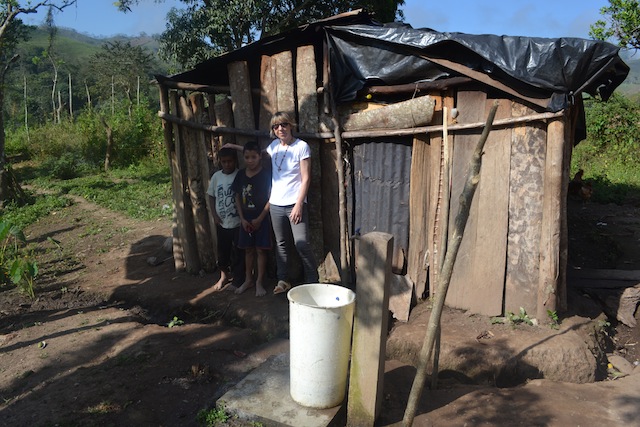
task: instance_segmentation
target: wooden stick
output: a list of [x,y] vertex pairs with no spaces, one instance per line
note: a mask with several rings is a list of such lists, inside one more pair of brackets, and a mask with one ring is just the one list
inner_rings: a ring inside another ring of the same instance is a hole
[[[448,231],[450,200],[449,190],[450,182],[449,146],[448,137],[448,108],[443,105],[442,117],[443,115],[443,135],[442,139],[443,143],[442,156],[443,160],[441,185],[439,201],[442,200],[442,205],[439,211],[442,230],[441,234],[443,243],[442,250],[438,255],[437,263],[434,259],[434,266],[436,269],[444,264],[444,257],[446,253],[446,247]],[[439,365],[441,330],[440,324],[438,324],[435,341],[434,358],[432,373],[431,390],[437,389],[437,381]],[[442,274],[440,270],[438,277]]]
[[482,153],[493,123],[498,106],[496,101],[489,112],[486,124],[470,163],[468,176],[459,203],[459,211],[456,217],[451,241],[447,248],[445,260],[439,280],[438,289],[428,325],[425,339],[421,351],[416,374],[409,397],[402,424],[405,427],[412,426],[419,399],[423,390],[427,372],[439,326],[443,308],[453,270],[453,268],[462,239],[471,207],[471,203],[480,178],[480,171],[482,160]]
[[348,285],[350,281],[350,274],[347,256],[348,252],[346,247],[349,243],[347,227],[347,213],[345,189],[344,164],[342,146],[342,139],[338,120],[335,114],[332,118],[335,131],[335,139],[337,162],[338,183],[339,211],[340,237],[340,259],[341,281],[342,285]]

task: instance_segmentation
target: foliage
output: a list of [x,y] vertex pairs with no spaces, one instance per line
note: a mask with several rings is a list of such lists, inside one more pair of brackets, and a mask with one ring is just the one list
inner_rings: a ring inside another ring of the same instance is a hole
[[[296,0],[284,2],[275,0],[246,1],[242,0],[211,0],[204,2],[195,2],[191,0],[181,0],[188,6],[184,9],[172,9],[167,16],[168,28],[160,37],[161,44],[160,55],[165,59],[176,62],[184,67],[191,67],[200,62],[224,52],[228,52],[255,41],[262,37],[272,35],[320,19],[351,10],[362,8],[367,9],[381,22],[393,21],[396,17],[403,18],[402,12],[397,10],[398,6],[404,4],[404,0],[315,0]],[[131,11],[130,6],[138,4],[140,0],[124,0],[117,3],[121,11]]]
[[520,307],[519,313],[515,314],[511,312],[507,312],[507,316],[506,317],[507,321],[513,325],[519,324],[520,323],[524,323],[528,325],[533,326],[534,324],[533,320],[528,315],[523,307]]
[[198,412],[197,417],[197,421],[199,425],[207,427],[214,427],[221,424],[225,423],[230,418],[223,407],[217,406],[216,408],[208,409],[203,409]]
[[31,298],[35,298],[35,294],[33,286],[33,282],[38,273],[38,267],[36,262],[29,259],[23,252],[21,247],[26,241],[25,235],[21,229],[8,222],[0,221],[0,287],[12,283]]
[[89,62],[90,77],[93,81],[93,85],[97,93],[97,98],[103,101],[109,101],[113,93],[123,94],[131,106],[139,88],[145,97],[149,95],[150,87],[147,83],[152,78],[152,71],[155,65],[153,55],[142,46],[133,46],[130,41],[114,41],[105,43],[100,50],[93,55]]
[[132,218],[147,220],[152,220],[161,217],[169,217],[172,213],[170,187],[170,176],[166,164],[157,162],[151,158],[138,165],[134,165],[107,173],[100,172],[87,176],[64,180],[53,180],[47,176],[36,178],[34,182],[40,187],[56,191],[60,194],[71,194],[80,196],[101,206],[111,210],[123,213]]
[[67,197],[62,196],[44,195],[34,196],[32,195],[28,204],[20,206],[14,203],[7,204],[0,215],[0,220],[14,225],[20,229],[24,229],[29,225],[50,214],[70,205],[72,201]]
[[548,309],[547,312],[550,321],[550,325],[552,329],[559,329],[559,317],[557,311]]
[[613,38],[617,39],[619,46],[623,47],[640,48],[640,3],[636,0],[609,0],[609,6],[601,7],[600,12],[604,19],[598,20],[595,24],[591,25],[590,35],[596,39],[603,40],[607,40]]
[[184,321],[183,321],[176,316],[175,316],[167,323],[167,327],[170,328],[171,328],[184,325]]
[[640,131],[640,103],[619,94],[615,94],[606,102],[593,98],[586,100],[585,106],[587,125],[587,139],[579,143],[573,150],[571,168],[574,174],[579,168],[585,171],[584,180],[590,183],[593,189],[592,201],[603,203],[622,203],[630,199],[640,199],[640,144],[635,137]]
[[625,163],[640,161],[640,152],[636,138],[640,129],[640,104],[622,95],[614,94],[606,103],[593,97],[585,102],[588,140],[590,144],[590,154],[594,157],[605,155],[611,159]]
[[112,128],[115,148],[111,156],[111,166],[116,167],[125,167],[139,162],[149,156],[165,159],[161,122],[157,118],[152,110],[146,107],[146,103],[131,107],[129,112],[128,101],[124,100],[117,104],[113,115],[111,111],[85,110],[80,114],[75,122],[65,121],[59,124],[50,123],[32,126],[28,134],[23,127],[7,132],[7,153],[11,155],[19,155],[39,161],[54,178],[67,179],[80,176],[101,166],[105,156],[107,137],[105,123]]
[[513,326],[518,325],[516,324],[524,323],[531,326],[535,326],[535,320],[530,318],[526,311],[523,307],[520,307],[519,313],[515,314],[512,312],[507,312],[505,317],[491,317],[491,324],[506,323],[510,324]]

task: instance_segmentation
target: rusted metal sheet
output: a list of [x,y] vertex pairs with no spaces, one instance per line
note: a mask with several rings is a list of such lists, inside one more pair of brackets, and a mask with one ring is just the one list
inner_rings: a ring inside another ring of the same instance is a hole
[[393,140],[381,140],[360,144],[354,147],[353,154],[354,194],[354,230],[359,230],[363,234],[374,231],[385,232],[394,235],[393,271],[398,274],[404,269],[408,250],[410,181],[412,148],[410,138],[397,138]]

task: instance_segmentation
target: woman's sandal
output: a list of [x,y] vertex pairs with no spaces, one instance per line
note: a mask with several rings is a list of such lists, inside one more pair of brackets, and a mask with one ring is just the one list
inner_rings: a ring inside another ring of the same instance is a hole
[[275,295],[279,294],[284,293],[291,289],[291,284],[283,280],[279,280],[273,291],[274,296]]

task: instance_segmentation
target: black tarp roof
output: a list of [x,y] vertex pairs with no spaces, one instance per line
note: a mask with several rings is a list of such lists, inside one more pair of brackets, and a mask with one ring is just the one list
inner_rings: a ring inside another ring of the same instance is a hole
[[606,42],[575,38],[538,38],[514,36],[478,35],[459,33],[444,33],[425,28],[415,29],[405,23],[380,24],[371,19],[367,13],[358,11],[315,22],[256,42],[234,51],[198,64],[194,69],[170,77],[171,80],[210,85],[227,85],[228,81],[226,63],[243,60],[259,65],[260,56],[293,49],[298,46],[313,44],[319,49],[325,39],[329,47],[332,94],[337,103],[353,100],[360,89],[373,85],[392,85],[435,80],[456,76],[466,76],[520,97],[551,111],[558,111],[570,104],[573,97],[582,92],[601,95],[605,100],[623,82],[630,70],[619,55],[619,48]]

